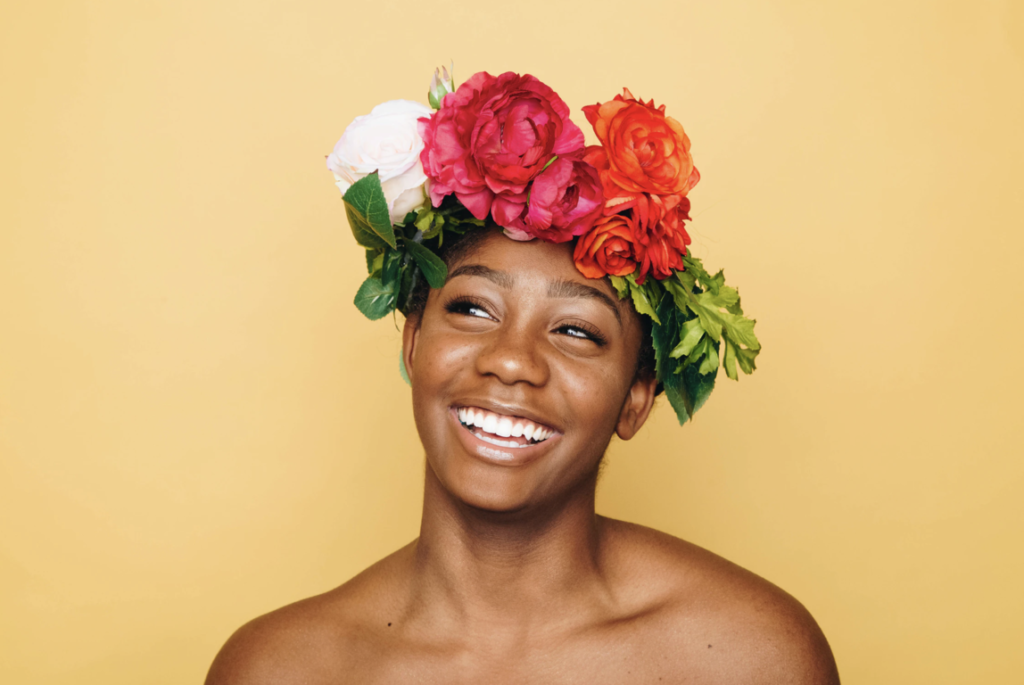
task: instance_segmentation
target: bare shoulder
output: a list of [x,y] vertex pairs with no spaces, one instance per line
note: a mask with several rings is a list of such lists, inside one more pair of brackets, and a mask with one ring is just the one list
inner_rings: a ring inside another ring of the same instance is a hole
[[394,577],[394,568],[408,548],[404,548],[374,565],[336,589],[289,605],[252,620],[237,630],[220,650],[209,670],[205,685],[314,685],[320,683],[338,683],[338,674],[350,672],[353,666],[372,656],[378,640],[386,631],[389,600],[394,594],[389,587]]
[[838,685],[839,679],[831,648],[815,620],[798,600],[766,580],[698,546],[647,527],[605,519],[611,550],[618,560],[615,565],[629,580],[624,587],[643,588],[636,596],[643,607],[642,614],[664,639],[664,653],[675,655],[690,673],[696,663],[700,665],[700,682],[759,683],[791,683],[795,685]]

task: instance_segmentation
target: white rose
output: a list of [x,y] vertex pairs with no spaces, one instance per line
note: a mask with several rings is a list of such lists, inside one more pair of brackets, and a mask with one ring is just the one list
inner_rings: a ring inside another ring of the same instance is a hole
[[424,144],[418,132],[417,118],[430,116],[433,112],[428,106],[408,100],[392,100],[374,107],[370,114],[357,117],[346,129],[327,159],[327,166],[334,174],[338,188],[344,194],[353,183],[377,170],[388,206],[392,223],[400,223],[408,213],[424,205],[427,199],[425,185],[427,178],[423,171],[419,156]]

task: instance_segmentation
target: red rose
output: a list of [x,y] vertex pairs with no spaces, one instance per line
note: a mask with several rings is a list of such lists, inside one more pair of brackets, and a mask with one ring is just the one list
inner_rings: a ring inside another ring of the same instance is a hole
[[700,179],[689,152],[690,142],[680,123],[664,114],[665,106],[655,107],[652,100],[646,103],[633,97],[627,88],[624,93],[605,103],[582,108],[602,144],[587,149],[587,160],[598,169],[602,179],[607,206],[606,213],[613,213],[634,205],[639,194],[684,196]]
[[578,152],[557,159],[531,182],[528,202],[508,199],[503,194],[496,197],[492,206],[492,215],[496,223],[506,228],[506,234],[519,241],[537,238],[556,243],[566,242],[588,230],[603,211],[604,200],[599,176],[594,168],[582,160],[582,154]]
[[511,71],[495,77],[485,72],[479,72],[460,85],[456,91],[444,97],[441,108],[429,118],[420,119],[420,133],[425,145],[420,157],[424,171],[431,181],[430,194],[434,206],[439,206],[443,197],[452,193],[479,219],[486,218],[497,195],[515,204],[525,204],[528,187],[555,155],[564,155],[583,149],[583,132],[569,120],[569,109],[553,90],[531,75],[520,76]]
[[582,235],[575,246],[574,259],[577,269],[588,278],[600,278],[606,275],[624,276],[632,273],[636,268],[633,237],[636,233],[635,220],[631,213],[602,216],[591,230]]
[[634,238],[637,260],[640,265],[637,281],[641,284],[649,272],[658,280],[672,276],[673,270],[683,270],[682,258],[691,240],[683,223],[689,219],[690,200],[686,197],[675,195],[662,196],[640,195],[630,213],[636,216]]

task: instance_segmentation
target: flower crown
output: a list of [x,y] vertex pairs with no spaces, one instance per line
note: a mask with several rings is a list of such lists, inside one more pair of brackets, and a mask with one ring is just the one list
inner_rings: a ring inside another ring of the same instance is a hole
[[366,249],[368,275],[355,296],[356,307],[373,321],[397,309],[406,314],[421,277],[434,289],[444,286],[448,269],[438,254],[443,241],[491,221],[513,240],[575,241],[574,264],[586,278],[608,277],[621,299],[630,298],[636,311],[651,318],[656,377],[682,424],[702,406],[713,389],[720,363],[731,379],[753,372],[760,345],[753,331],[755,321],[743,316],[738,291],[725,284],[722,270],[712,277],[688,251],[689,192],[701,178],[690,156],[690,142],[681,125],[652,102],[636,99],[628,89],[606,102],[582,108],[601,145],[585,146],[583,132],[569,119],[569,108],[553,90],[532,75],[476,73],[456,89],[450,72],[435,70],[428,96],[431,107],[402,99],[383,103],[349,124],[326,162],[342,192],[349,224],[357,242]]

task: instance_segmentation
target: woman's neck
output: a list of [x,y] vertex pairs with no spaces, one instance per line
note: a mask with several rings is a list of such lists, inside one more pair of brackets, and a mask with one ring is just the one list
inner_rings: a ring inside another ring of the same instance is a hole
[[600,523],[594,509],[596,472],[554,506],[508,513],[482,511],[455,500],[428,466],[427,471],[421,532],[415,551],[415,595],[420,608],[441,609],[457,620],[527,624],[542,619],[549,624],[551,614],[569,609],[572,604],[594,605],[595,598],[608,594],[600,572]]

